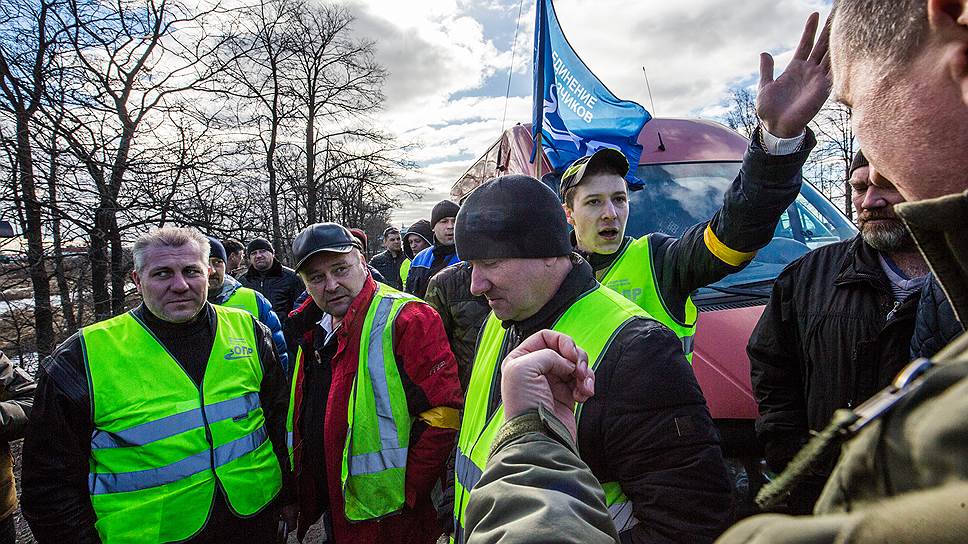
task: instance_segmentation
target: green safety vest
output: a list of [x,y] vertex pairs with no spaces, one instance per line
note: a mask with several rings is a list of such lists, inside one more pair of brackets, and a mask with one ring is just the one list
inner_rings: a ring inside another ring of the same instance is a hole
[[202,385],[198,387],[148,329],[130,312],[81,329],[80,334],[90,387],[94,430],[91,440],[89,494],[97,518],[95,526],[104,544],[182,541],[192,536],[206,525],[217,485],[221,486],[233,512],[245,518],[262,510],[282,489],[281,469],[268,437],[259,395],[264,371],[256,347],[252,316],[243,311],[216,306],[217,326]]
[[238,287],[232,294],[221,306],[240,309],[248,312],[257,319],[259,319],[259,310],[257,296],[255,291],[249,288],[243,287]]
[[[378,282],[378,288],[368,308],[360,336],[359,365],[353,384],[347,410],[348,431],[341,462],[341,481],[346,518],[351,521],[373,520],[398,512],[403,508],[405,499],[405,475],[412,420],[393,349],[393,324],[403,305],[420,300]],[[301,347],[297,353],[287,426],[287,438],[290,460],[294,461],[293,435],[297,380],[303,360]]]
[[403,285],[405,288],[409,274],[412,262],[411,259],[407,258],[401,263],[400,270],[399,274]]
[[[488,418],[487,414],[495,373],[499,367],[507,339],[506,331],[501,325],[501,321],[491,312],[481,334],[466,396],[465,407],[458,442],[456,466],[454,513],[455,521],[455,542],[464,543],[464,519],[471,492],[481,478],[491,447],[504,420],[503,404]],[[553,330],[571,336],[578,345],[587,352],[593,370],[597,367],[613,339],[626,323],[638,317],[649,317],[647,313],[612,291],[599,286],[584,295],[570,306],[553,326]],[[632,506],[624,495],[618,482],[603,482],[602,486],[606,496],[606,503],[618,530],[623,531],[639,523],[632,515]]]
[[692,363],[697,314],[697,310],[690,296],[686,300],[684,311],[686,322],[681,322],[674,317],[666,306],[655,278],[655,267],[650,255],[649,237],[646,236],[632,241],[612,263],[600,280],[601,284],[617,292],[643,309],[655,319],[672,330],[679,337],[688,361]]

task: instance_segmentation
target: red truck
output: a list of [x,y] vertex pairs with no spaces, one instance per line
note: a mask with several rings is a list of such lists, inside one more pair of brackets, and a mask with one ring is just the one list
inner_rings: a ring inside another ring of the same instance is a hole
[[[752,390],[746,344],[770,294],[772,283],[785,266],[813,248],[853,237],[857,231],[853,224],[806,180],[797,199],[783,214],[771,241],[745,269],[691,295],[699,311],[693,366],[712,415],[719,428],[737,487],[747,486],[744,494],[748,496],[758,487],[759,478],[748,479],[746,474],[759,473],[761,453],[752,426],[759,412]],[[637,237],[659,231],[676,237],[695,224],[710,219],[722,203],[723,195],[739,171],[749,140],[719,123],[696,119],[655,118],[647,123],[638,138],[644,150],[635,173],[645,183],[641,189],[630,191],[630,214],[625,234]],[[458,201],[487,179],[506,174],[535,174],[535,166],[529,163],[532,147],[530,125],[518,125],[506,130],[451,188],[451,199]],[[558,178],[550,173],[541,179],[557,192]],[[551,172],[550,164],[542,152],[542,172]]]

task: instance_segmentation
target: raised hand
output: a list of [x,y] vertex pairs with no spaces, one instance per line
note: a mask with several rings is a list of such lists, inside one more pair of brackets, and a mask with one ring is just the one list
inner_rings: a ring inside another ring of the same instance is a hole
[[570,432],[572,439],[576,438],[577,426],[573,411],[575,402],[583,402],[594,394],[594,374],[588,366],[588,355],[577,346],[569,336],[549,330],[543,330],[529,337],[507,356],[502,363],[502,398],[506,420],[510,419],[528,410],[541,406],[552,411]]
[[761,53],[759,90],[756,102],[757,114],[764,128],[775,136],[782,138],[792,138],[800,135],[819,111],[829,96],[831,88],[831,78],[829,52],[829,18],[815,43],[814,39],[819,23],[819,13],[812,13],[808,19],[799,44],[790,63],[781,75],[774,81],[774,59],[769,53]]

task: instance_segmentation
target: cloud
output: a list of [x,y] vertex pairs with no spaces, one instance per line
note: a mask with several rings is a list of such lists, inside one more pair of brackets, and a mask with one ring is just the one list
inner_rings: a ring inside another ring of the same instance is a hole
[[[356,0],[357,31],[377,40],[377,59],[391,72],[386,86],[387,103],[380,122],[404,141],[420,144],[410,157],[421,166],[406,177],[428,189],[422,201],[406,201],[394,214],[394,224],[427,217],[434,203],[447,196],[450,186],[499,137],[505,113],[504,93],[519,2],[511,0],[441,0],[427,1]],[[724,113],[723,104],[731,86],[756,84],[760,51],[777,55],[777,74],[781,73],[800,37],[804,22],[811,11],[829,12],[829,0],[676,0],[654,0],[631,2],[624,0],[555,0],[559,21],[573,47],[600,79],[620,98],[636,100],[651,109],[641,66],[648,70],[657,116],[699,116],[716,118]],[[504,127],[531,119],[530,87],[534,2],[528,0],[519,21],[511,91]]]

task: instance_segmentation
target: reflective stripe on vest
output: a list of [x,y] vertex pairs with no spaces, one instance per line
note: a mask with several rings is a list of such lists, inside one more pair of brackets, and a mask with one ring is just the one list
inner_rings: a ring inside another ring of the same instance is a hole
[[668,310],[655,278],[655,264],[651,259],[649,235],[630,242],[605,272],[600,281],[604,285],[617,292],[643,309],[655,319],[668,327],[679,337],[688,361],[692,362],[694,338],[696,328],[697,310],[691,298],[687,297],[684,308],[685,322],[681,323]]
[[247,311],[257,319],[260,318],[259,314],[258,299],[257,301],[256,291],[245,287],[238,287],[232,294],[221,306],[235,308]]
[[97,519],[95,526],[103,542],[180,541],[191,537],[206,525],[216,487],[220,485],[232,510],[242,516],[252,516],[264,508],[281,490],[281,471],[268,437],[259,396],[263,374],[255,339],[252,315],[237,309],[216,307],[217,326],[201,389],[133,314],[127,313],[80,330],[92,401],[94,431],[91,440],[89,492]]
[[[368,309],[361,332],[359,364],[347,408],[348,432],[341,463],[341,481],[347,519],[357,521],[376,519],[399,511],[404,506],[405,474],[412,421],[393,349],[393,324],[403,305],[420,300],[378,282],[378,288]],[[293,444],[296,395],[300,369],[304,361],[301,347],[297,352],[297,359],[290,399],[290,407],[287,422],[287,438],[291,461],[299,444]]]
[[[471,492],[481,478],[490,450],[504,419],[503,406],[499,405],[492,415],[487,415],[495,375],[504,352],[508,351],[506,331],[492,311],[487,320],[479,341],[466,396],[465,409],[458,441],[455,465],[455,541],[461,544],[464,540],[464,517]],[[553,326],[553,330],[569,335],[587,354],[594,370],[616,335],[630,320],[640,317],[649,317],[647,313],[613,291],[598,286],[584,295],[569,307]],[[627,502],[618,483],[606,482],[602,486],[613,491],[605,494],[607,507],[612,507]]]

